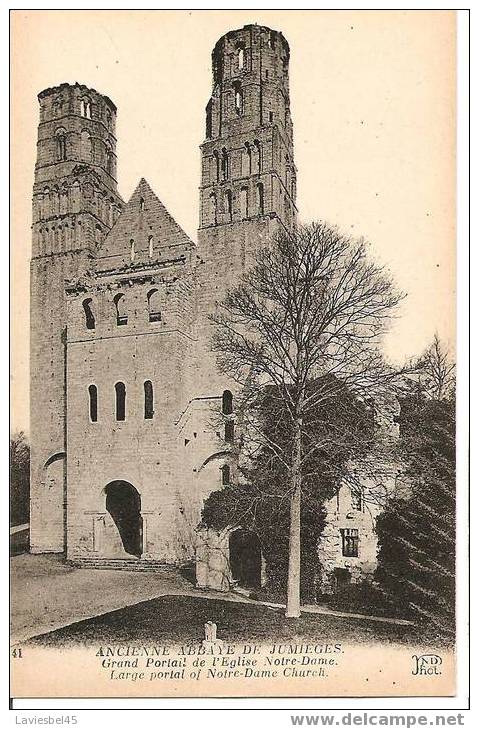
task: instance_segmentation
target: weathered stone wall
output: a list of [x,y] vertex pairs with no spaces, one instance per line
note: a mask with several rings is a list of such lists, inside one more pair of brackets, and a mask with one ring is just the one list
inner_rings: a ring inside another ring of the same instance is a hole
[[[192,535],[188,535],[188,493],[191,488],[180,476],[177,422],[186,403],[183,369],[191,343],[191,314],[189,281],[177,270],[163,272],[159,269],[146,275],[132,272],[98,276],[86,291],[72,290],[69,303],[67,378],[68,406],[67,437],[69,458],[67,471],[68,491],[68,558],[103,556],[99,539],[95,544],[95,522],[106,516],[105,487],[112,481],[119,480],[131,483],[141,496],[144,537],[143,558],[179,563],[192,555]],[[153,286],[164,290],[165,305],[159,321],[149,321],[148,293]],[[119,381],[126,386],[126,414],[124,422],[115,419],[115,385]],[[144,381],[152,382],[154,397],[154,413],[151,419],[145,419]],[[87,294],[96,314],[95,330],[86,329],[82,302]],[[96,385],[98,396],[98,421],[90,420],[88,386]],[[126,291],[123,311],[128,321],[118,325],[114,298],[119,291]]]
[[[119,213],[121,201],[116,191],[115,168],[107,172],[104,150],[108,144],[113,156],[115,152],[114,128],[116,109],[108,99],[83,86],[63,84],[59,87],[48,89],[39,95],[40,113],[33,199],[32,251],[30,300],[31,320],[30,390],[31,482],[31,549],[35,552],[64,550],[66,533],[65,506],[67,498],[65,457],[66,453],[65,411],[66,405],[65,380],[66,306],[64,286],[66,279],[79,277],[88,267],[90,258],[113,224]],[[91,106],[86,108],[82,104],[87,97]],[[88,132],[91,148],[85,145]]]

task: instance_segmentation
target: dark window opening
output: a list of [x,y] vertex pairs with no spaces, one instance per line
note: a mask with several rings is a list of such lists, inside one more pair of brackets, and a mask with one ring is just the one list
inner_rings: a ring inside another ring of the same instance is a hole
[[115,295],[114,300],[113,299],[116,309],[116,322],[118,326],[126,325],[128,321],[128,318],[126,310],[126,303],[125,296],[122,292]]
[[117,382],[115,385],[115,389],[116,421],[124,421],[126,413],[126,388],[124,382]]
[[211,218],[210,223],[212,223],[216,225],[217,221],[217,200],[216,196],[213,192],[209,197],[210,203],[210,216]]
[[225,148],[222,149],[221,164],[221,169],[222,179],[226,181],[229,177],[229,160],[227,152]]
[[213,154],[215,162],[215,171],[216,181],[220,181],[220,168],[221,170],[220,159],[219,154],[217,150],[214,150]]
[[221,467],[221,474],[222,485],[229,485],[230,483],[230,467],[227,463]]
[[342,552],[343,556],[348,557],[358,557],[359,535],[358,529],[341,529],[342,545]]
[[98,400],[97,387],[92,384],[88,386],[89,400],[89,415],[91,423],[97,422],[98,416]]
[[224,390],[222,397],[222,412],[224,415],[228,415],[232,414],[233,410],[233,396],[230,390]]
[[64,161],[67,159],[66,144],[66,134],[63,132],[58,134],[56,138],[57,146],[57,157],[59,161]]
[[231,223],[233,211],[232,206],[232,194],[231,190],[227,190],[225,194],[226,200],[226,210],[228,219]]
[[159,298],[160,295],[158,289],[153,289],[147,293],[149,316],[149,322],[158,322],[162,319],[160,303]]
[[240,191],[240,213],[242,219],[247,219],[249,216],[249,194],[247,188],[242,188]]
[[90,330],[95,329],[95,318],[91,307],[92,303],[92,299],[88,298],[83,301],[82,304],[84,312],[86,328]]
[[234,423],[231,421],[225,422],[224,437],[226,443],[233,443],[234,441]]
[[259,140],[255,140],[254,143],[255,151],[257,158],[256,163],[256,167],[258,172],[262,172],[262,168],[263,164],[262,159],[262,149],[261,144]]
[[153,390],[153,386],[151,381],[148,380],[144,382],[144,419],[152,419],[154,414],[154,405]]
[[274,118],[274,115],[272,111],[270,111],[269,114],[269,122],[273,122]]
[[206,108],[206,138],[209,139],[212,137],[212,106],[211,99]]
[[143,198],[140,198],[140,211],[143,211],[144,209],[145,202]]
[[258,213],[263,215],[264,211],[264,187],[262,183],[258,183],[257,188],[257,193]]

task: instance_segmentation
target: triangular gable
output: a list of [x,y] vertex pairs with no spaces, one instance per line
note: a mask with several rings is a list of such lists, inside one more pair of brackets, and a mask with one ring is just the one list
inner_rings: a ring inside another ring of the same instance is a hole
[[97,256],[102,267],[106,265],[114,267],[132,262],[152,262],[169,257],[175,257],[185,250],[190,250],[194,245],[191,240],[168,212],[143,177],[99,250]]

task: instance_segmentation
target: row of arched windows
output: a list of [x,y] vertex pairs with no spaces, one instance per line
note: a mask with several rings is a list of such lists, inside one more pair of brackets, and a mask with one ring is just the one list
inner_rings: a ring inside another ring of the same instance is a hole
[[[254,209],[251,204],[250,193],[249,187],[243,186],[239,191],[239,218],[243,220],[255,215],[262,215],[265,211],[265,199],[264,186],[262,182],[258,182],[255,186],[254,190],[255,194]],[[224,191],[223,210],[226,219],[221,222],[232,222],[234,215],[234,196],[232,190],[228,189]],[[220,213],[218,196],[214,191],[210,195],[210,224],[218,224],[219,220],[219,213]]]
[[[65,161],[72,158],[76,160],[76,155],[73,151],[73,158],[68,141],[70,134],[76,135],[78,132],[67,133],[66,128],[60,127],[55,132],[56,157],[57,161]],[[108,174],[114,175],[114,155],[110,141],[96,140],[101,142],[101,147],[97,149],[95,156],[98,158],[98,163],[104,165]],[[93,142],[92,137],[89,131],[85,129],[80,132],[80,160],[86,162],[93,162]]]
[[[154,238],[152,234],[148,238],[148,258],[152,258],[154,254]],[[135,244],[135,240],[132,238],[130,241],[130,260],[131,262],[135,261],[137,253]]]
[[[254,174],[260,174],[263,170],[263,156],[261,143],[257,138],[251,143],[247,141],[241,151],[241,169],[240,176],[245,177]],[[225,147],[220,151],[214,150],[212,155],[213,165],[211,176],[212,180],[218,182],[230,179],[231,175],[230,156]]]
[[[160,300],[161,295],[158,289],[154,288],[147,292],[147,299],[149,322],[158,322],[162,320]],[[116,320],[117,326],[125,326],[128,322],[128,318],[127,299],[124,293],[118,292],[113,299],[113,303],[115,308]],[[94,312],[93,298],[87,298],[82,301],[86,329],[93,330],[96,328],[96,320]]]
[[121,211],[121,207],[106,191],[94,186],[90,183],[85,183],[82,188],[79,181],[75,180],[70,186],[66,181],[61,187],[55,186],[51,188],[47,186],[35,196],[35,221],[53,216],[81,212],[82,200],[88,205],[88,209],[95,213],[97,217],[112,227]]
[[[122,382],[117,382],[114,386],[115,410],[115,417],[117,421],[125,421],[126,417],[126,385]],[[144,419],[152,419],[154,415],[154,398],[153,385],[150,380],[146,380],[143,385],[144,395]],[[88,396],[89,418],[92,423],[98,422],[99,404],[98,389],[96,385],[90,384],[88,388]]]
[[73,108],[60,96],[55,98],[51,106],[52,116],[58,118],[66,115],[78,113],[83,117],[90,120],[96,119],[104,122],[109,129],[111,130],[113,118],[112,113],[109,107],[98,104],[93,104],[90,98],[87,96],[80,98]]

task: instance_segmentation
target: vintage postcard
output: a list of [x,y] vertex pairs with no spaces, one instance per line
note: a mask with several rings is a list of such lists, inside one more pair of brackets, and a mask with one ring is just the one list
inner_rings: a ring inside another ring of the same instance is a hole
[[10,533],[12,697],[450,697],[456,695],[456,493],[468,485],[456,482],[455,446],[456,76],[456,14],[452,11],[231,11],[15,10],[11,15],[13,378],[12,400]]

